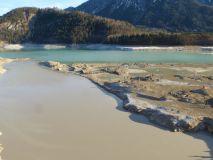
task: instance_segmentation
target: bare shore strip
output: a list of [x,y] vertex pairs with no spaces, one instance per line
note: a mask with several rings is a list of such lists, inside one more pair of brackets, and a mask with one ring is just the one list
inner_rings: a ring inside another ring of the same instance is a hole
[[4,68],[4,64],[5,65],[12,62],[17,61],[25,61],[30,60],[28,58],[16,59],[2,58],[0,56],[0,75],[4,74],[4,73],[8,71]]
[[11,62],[15,60],[11,59],[9,59],[1,58],[0,56],[0,75],[5,73],[6,71],[6,70],[3,66],[6,64]]
[[68,45],[54,44],[29,44],[31,43],[23,44],[10,44],[0,43],[0,50],[7,51],[12,51],[27,50],[31,50],[44,49],[48,50],[53,49],[81,49],[100,50],[112,50],[131,51],[135,51],[154,50],[159,50],[168,51],[172,50],[177,51],[202,51],[208,54],[213,54],[213,46],[205,46],[207,47],[201,46],[122,46],[116,45],[96,44],[72,44]]
[[[176,132],[188,132],[204,130],[213,133],[213,77],[211,76],[213,72],[213,66],[209,65],[197,65],[193,66],[179,65],[159,65],[137,64],[76,64],[68,65],[55,62],[42,62],[39,64],[50,68],[53,70],[67,73],[70,72],[83,76],[89,79],[93,82],[107,91],[115,95],[123,101],[123,108],[128,111],[146,116],[151,122]],[[174,71],[175,75],[172,75]]]
[[[69,72],[77,74],[87,78],[107,91],[115,95],[123,101],[123,108],[128,111],[146,116],[153,123],[164,127],[176,132],[187,132],[205,130],[213,134],[213,65],[197,65],[193,66],[181,65],[159,65],[137,64],[76,64],[68,65],[57,62],[42,62],[39,64],[50,68],[53,70],[67,73]],[[18,60],[16,59],[6,59],[0,58],[0,74],[4,74],[6,70],[2,66],[8,63]],[[175,72],[174,76],[171,71]],[[182,73],[184,69],[185,73]]]

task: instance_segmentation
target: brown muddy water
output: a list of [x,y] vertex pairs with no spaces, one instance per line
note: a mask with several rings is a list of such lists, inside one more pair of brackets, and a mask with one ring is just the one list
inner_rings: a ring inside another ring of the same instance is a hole
[[151,125],[146,118],[123,111],[119,104],[119,100],[102,90],[86,79],[81,77],[70,74],[63,74],[45,69],[33,62],[16,62],[5,66],[9,71],[0,77],[0,130],[2,134],[0,137],[0,143],[3,149],[1,156],[3,160],[75,160],[135,160],[139,159],[152,160],[187,160],[212,159],[213,153],[213,136],[203,133],[188,134],[178,133],[173,133],[158,127]]

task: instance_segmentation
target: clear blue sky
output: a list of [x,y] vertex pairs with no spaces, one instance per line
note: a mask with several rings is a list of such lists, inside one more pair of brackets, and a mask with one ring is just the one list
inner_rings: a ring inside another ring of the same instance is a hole
[[1,15],[15,8],[20,7],[38,7],[40,8],[51,7],[66,8],[72,6],[77,6],[86,1],[87,0],[0,0],[0,15]]

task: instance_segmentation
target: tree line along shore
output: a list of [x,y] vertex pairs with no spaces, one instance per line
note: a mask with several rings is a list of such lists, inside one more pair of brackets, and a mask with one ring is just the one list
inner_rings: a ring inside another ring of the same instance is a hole
[[159,30],[155,30],[149,29],[143,30],[127,22],[110,19],[91,15],[83,12],[75,11],[66,11],[55,9],[20,8],[18,8],[9,12],[1,17],[0,18],[0,41],[7,43],[28,43],[51,44],[70,44],[93,43],[115,44],[124,45],[145,45],[149,46],[154,45],[172,46],[183,45],[200,45],[209,46],[213,45],[213,33],[201,32],[202,33],[194,32],[190,33],[182,32],[170,32]]

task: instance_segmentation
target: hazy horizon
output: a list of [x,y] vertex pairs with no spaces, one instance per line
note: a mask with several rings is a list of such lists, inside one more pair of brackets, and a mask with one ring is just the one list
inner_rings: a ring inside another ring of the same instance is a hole
[[40,8],[53,7],[57,7],[63,9],[71,6],[75,7],[86,1],[87,0],[74,0],[70,1],[64,0],[30,0],[32,1],[26,0],[22,0],[21,2],[18,0],[6,0],[8,1],[1,2],[0,11],[0,15],[2,15],[13,9],[23,7],[36,7]]

